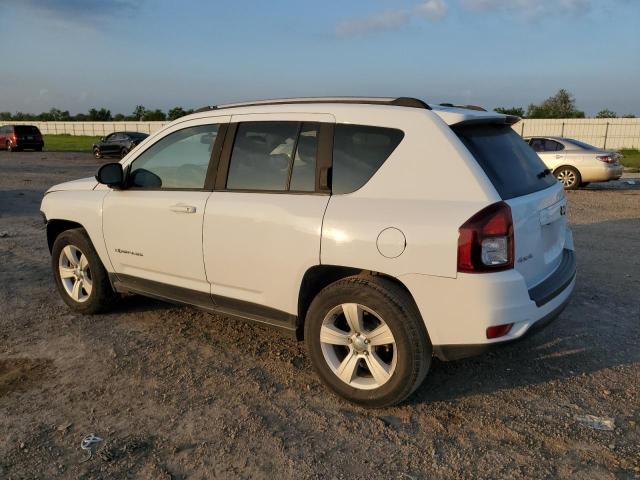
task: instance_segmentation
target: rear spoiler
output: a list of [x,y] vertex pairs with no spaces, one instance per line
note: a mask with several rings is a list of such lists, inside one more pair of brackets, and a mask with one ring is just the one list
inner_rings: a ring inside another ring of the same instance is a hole
[[512,115],[507,115],[491,111],[486,111],[474,109],[447,104],[443,105],[432,106],[432,111],[442,119],[448,126],[453,126],[487,124],[512,125],[520,121],[520,117]]
[[511,115],[505,115],[501,118],[499,117],[485,118],[487,117],[472,118],[466,119],[461,121],[454,124],[450,124],[450,126],[458,126],[477,125],[481,124],[504,125],[511,125],[515,124],[521,120],[521,118],[517,116]]

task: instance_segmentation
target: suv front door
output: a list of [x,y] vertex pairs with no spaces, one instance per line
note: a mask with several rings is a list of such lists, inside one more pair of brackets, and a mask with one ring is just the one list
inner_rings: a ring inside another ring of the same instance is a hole
[[202,247],[202,225],[205,208],[212,186],[207,183],[210,162],[219,133],[223,136],[230,116],[184,122],[175,126],[161,138],[136,155],[127,165],[127,189],[109,191],[103,203],[103,232],[110,258],[119,280],[132,289],[163,296],[163,290],[167,291],[166,297],[210,307],[210,287],[205,274]]
[[207,204],[204,221],[203,242],[205,266],[214,301],[219,309],[245,316],[248,311],[252,319],[291,328],[291,323],[297,314],[298,293],[306,270],[319,263],[322,219],[330,196],[320,185],[319,173],[331,152],[322,146],[330,143],[331,125],[336,121],[332,115],[319,114],[271,115],[233,115],[221,158],[216,181],[216,187]]

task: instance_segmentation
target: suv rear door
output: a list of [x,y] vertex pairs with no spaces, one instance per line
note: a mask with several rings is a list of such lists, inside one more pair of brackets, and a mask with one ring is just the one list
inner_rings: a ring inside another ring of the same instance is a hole
[[281,320],[287,322],[297,313],[298,292],[306,270],[319,263],[322,219],[329,199],[329,192],[319,189],[319,167],[330,153],[321,147],[329,142],[330,124],[336,122],[331,114],[262,114],[234,115],[225,142],[216,179],[216,187],[207,203],[204,221],[203,242],[205,267],[213,298],[219,308],[233,313],[254,311],[254,319],[277,324]]
[[545,170],[545,166],[533,150],[507,125],[477,124],[466,126],[454,126],[453,129],[460,139],[483,169],[502,198],[511,208],[514,229],[515,247],[514,257],[515,268],[524,278],[529,288],[535,286],[554,272],[561,262],[565,248],[573,250],[571,234],[567,226],[566,211],[566,199],[562,186],[553,176]]

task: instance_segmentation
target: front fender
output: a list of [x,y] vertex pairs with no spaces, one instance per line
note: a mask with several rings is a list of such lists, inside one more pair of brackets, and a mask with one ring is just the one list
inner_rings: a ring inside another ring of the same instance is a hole
[[104,197],[108,194],[109,190],[86,190],[82,191],[55,191],[45,194],[41,204],[41,210],[47,222],[64,221],[82,226],[89,236],[105,268],[109,273],[114,271],[108,256],[102,228],[102,209]]

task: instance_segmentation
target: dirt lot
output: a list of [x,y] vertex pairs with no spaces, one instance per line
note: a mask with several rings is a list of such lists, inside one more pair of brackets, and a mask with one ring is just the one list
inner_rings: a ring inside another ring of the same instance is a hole
[[[128,297],[117,311],[107,315],[87,317],[70,313],[55,292],[39,207],[43,191],[52,184],[93,174],[97,163],[87,154],[0,153],[0,479],[44,478],[346,478],[422,479],[443,478],[640,478],[640,185],[591,185],[587,190],[570,193],[570,212],[580,264],[578,284],[572,303],[554,325],[531,339],[474,359],[450,363],[435,362],[427,380],[409,402],[399,407],[376,411],[354,407],[329,394],[313,374],[302,345],[265,328],[137,297]],[[588,414],[615,419],[614,431],[600,431],[583,424],[576,417]],[[105,439],[96,453],[88,462],[78,444],[90,432]]]

